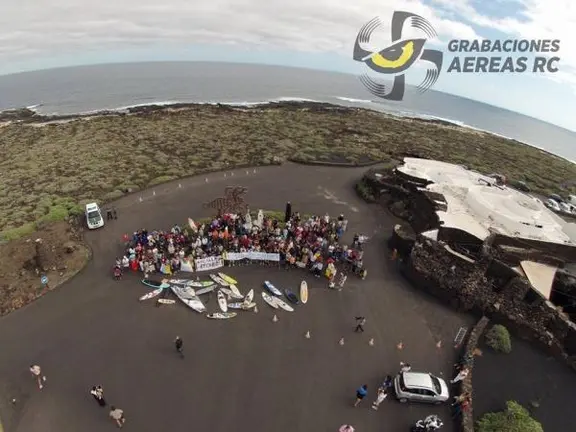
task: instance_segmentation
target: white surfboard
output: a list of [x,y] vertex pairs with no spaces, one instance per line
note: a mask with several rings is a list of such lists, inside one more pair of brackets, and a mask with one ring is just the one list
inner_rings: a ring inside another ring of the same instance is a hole
[[280,308],[284,310],[289,312],[293,312],[294,310],[291,306],[279,298],[278,299],[277,297],[273,299]]
[[274,298],[265,292],[262,292],[262,297],[265,302],[270,306],[275,309],[278,309],[278,305],[275,300],[275,298]]
[[235,309],[248,310],[254,308],[257,304],[253,302],[248,303],[242,302],[236,302],[234,303],[229,303],[228,306],[229,309]]
[[303,280],[300,285],[300,301],[304,304],[306,304],[308,300],[308,289],[307,282]]
[[163,304],[174,304],[175,302],[175,300],[171,299],[166,299],[160,298],[162,299],[158,299],[157,302]]
[[244,303],[248,304],[252,303],[252,302],[254,298],[254,289],[251,289],[243,299]]
[[244,297],[241,293],[237,286],[235,284],[231,284],[229,287],[233,294],[233,297],[239,299],[243,299]]
[[195,311],[199,313],[202,313],[206,311],[206,307],[195,294],[194,290],[189,287],[179,287],[174,285],[170,287],[174,293],[182,302]]
[[144,295],[139,298],[140,301],[148,300],[157,296],[165,289],[163,288],[158,288],[158,289],[151,291]]
[[216,275],[212,274],[209,275],[209,276],[213,281],[222,286],[226,287],[230,285],[230,284],[223,279]]
[[173,284],[188,286],[196,288],[203,288],[212,286],[216,285],[214,281],[197,281],[182,279],[170,279],[168,283]]
[[220,290],[227,296],[228,296],[233,299],[239,300],[243,299],[243,296],[239,295],[241,296],[236,295],[229,287],[221,287]]
[[220,290],[217,291],[218,304],[222,312],[227,312],[228,307],[227,306],[227,302],[224,293]]
[[206,316],[207,318],[212,319],[229,319],[234,317],[237,316],[237,313],[233,312],[229,312],[223,313],[215,312],[217,313],[207,314]]
[[202,288],[196,290],[196,294],[197,296],[209,293],[215,290],[217,286],[215,284],[213,285],[208,287]]

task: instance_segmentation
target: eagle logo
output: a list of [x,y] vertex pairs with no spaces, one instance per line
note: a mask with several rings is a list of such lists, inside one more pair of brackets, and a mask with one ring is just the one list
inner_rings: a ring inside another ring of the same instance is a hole
[[[382,25],[382,21],[377,17],[369,21],[360,29],[355,42],[353,56],[353,60],[365,63],[372,70],[380,74],[394,75],[392,88],[378,82],[365,73],[360,76],[360,80],[367,89],[375,96],[388,100],[399,101],[403,100],[405,89],[405,72],[415,63],[420,60],[430,63],[424,79],[417,88],[422,93],[429,89],[437,80],[440,74],[444,55],[441,51],[423,48],[428,40],[435,38],[437,34],[434,28],[425,18],[409,12],[395,11],[392,18],[391,27],[391,45],[377,52],[367,50],[361,47],[369,44],[372,33]],[[426,37],[413,39],[404,39],[402,35],[406,25],[422,31]]]

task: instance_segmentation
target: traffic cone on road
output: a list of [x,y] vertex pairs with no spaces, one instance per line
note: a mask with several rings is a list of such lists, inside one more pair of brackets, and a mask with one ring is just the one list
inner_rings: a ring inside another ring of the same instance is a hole
[[273,317],[272,321],[275,322],[279,321],[278,320],[278,318],[276,314],[273,316]]
[[307,331],[305,335],[305,338],[310,339],[311,337],[310,331]]
[[397,347],[398,350],[403,350],[404,346],[403,342],[399,342],[396,347]]
[[438,341],[436,345],[436,348],[440,349],[442,346],[442,341]]
[[374,340],[372,337],[369,341],[369,345],[372,346],[374,346]]
[[342,347],[344,344],[344,338],[342,337],[339,342],[339,343]]
[[257,305],[255,306],[254,307],[254,313],[258,313],[258,309]]

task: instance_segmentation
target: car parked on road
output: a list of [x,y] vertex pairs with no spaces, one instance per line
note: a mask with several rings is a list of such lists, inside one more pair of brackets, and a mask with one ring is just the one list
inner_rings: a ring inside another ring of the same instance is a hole
[[402,403],[406,403],[407,401],[440,404],[447,401],[450,396],[448,386],[444,380],[429,373],[411,372],[402,372],[395,377],[394,382],[394,386],[396,397]]
[[104,226],[104,219],[102,215],[101,211],[99,207],[96,203],[91,203],[87,204],[86,203],[85,212],[87,225],[89,229],[96,229]]
[[551,198],[550,198],[544,203],[546,207],[553,211],[558,212],[562,211],[561,210],[559,203],[555,200]]

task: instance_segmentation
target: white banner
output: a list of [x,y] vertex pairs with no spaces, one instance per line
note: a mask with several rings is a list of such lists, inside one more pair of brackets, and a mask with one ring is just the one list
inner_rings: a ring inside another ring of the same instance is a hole
[[221,256],[211,256],[211,257],[196,259],[195,262],[195,271],[205,271],[212,270],[220,268],[224,266],[223,260]]
[[230,253],[225,253],[224,260],[229,261],[237,261],[246,259],[263,261],[267,261],[280,262],[280,254],[276,253],[255,252],[251,251],[252,252]]

